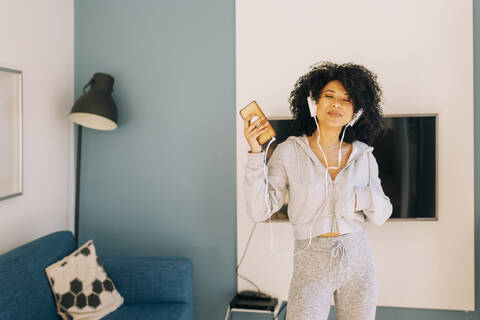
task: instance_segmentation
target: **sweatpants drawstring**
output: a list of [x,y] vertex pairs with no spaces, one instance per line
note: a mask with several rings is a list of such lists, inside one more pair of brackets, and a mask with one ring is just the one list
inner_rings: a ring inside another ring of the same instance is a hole
[[[331,253],[329,266],[331,271],[333,259],[334,258],[339,256],[340,254],[339,272],[337,280],[337,285],[338,283],[338,278],[340,278],[341,273],[343,269],[343,264],[344,258],[345,256],[347,260],[348,259],[347,250],[342,241],[340,241],[340,240],[336,242],[336,247],[332,248]],[[338,284],[337,286],[337,292],[341,291],[338,288]]]

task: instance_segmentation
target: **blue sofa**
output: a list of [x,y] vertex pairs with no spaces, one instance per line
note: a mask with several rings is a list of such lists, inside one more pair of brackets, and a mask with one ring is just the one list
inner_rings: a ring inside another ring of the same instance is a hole
[[[103,319],[140,319],[144,320],[157,319],[168,319],[189,320],[193,319],[193,269],[191,260],[187,258],[145,257],[99,257],[112,280],[120,293],[124,298],[124,305]],[[44,270],[47,266],[59,260],[75,250],[75,244],[73,234],[68,231],[60,231],[48,235],[26,244],[0,256],[0,320],[19,320],[26,319],[31,320],[58,319],[55,302],[47,279]]]

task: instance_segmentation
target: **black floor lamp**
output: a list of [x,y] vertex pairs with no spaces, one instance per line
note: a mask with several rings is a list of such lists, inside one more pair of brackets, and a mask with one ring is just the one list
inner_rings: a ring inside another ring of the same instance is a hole
[[[112,97],[114,78],[108,74],[102,73],[95,73],[90,81],[83,87],[83,95],[75,102],[69,115],[69,118],[78,125],[77,136],[77,155],[75,183],[76,183],[75,192],[75,239],[77,248],[79,243],[79,207],[80,185],[81,153],[82,131],[83,126],[94,129],[107,131],[116,129],[118,120],[117,109],[116,105]],[[84,91],[90,86],[88,92]]]

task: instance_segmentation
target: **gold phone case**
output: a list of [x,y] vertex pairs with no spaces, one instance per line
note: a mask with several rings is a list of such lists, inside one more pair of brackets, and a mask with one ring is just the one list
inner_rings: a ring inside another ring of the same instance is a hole
[[249,115],[254,114],[258,116],[259,117],[265,117],[265,121],[269,122],[267,127],[269,129],[257,138],[257,141],[262,145],[276,135],[276,133],[268,120],[260,108],[256,101],[252,101],[252,102],[239,111],[239,112],[243,119],[246,119]]

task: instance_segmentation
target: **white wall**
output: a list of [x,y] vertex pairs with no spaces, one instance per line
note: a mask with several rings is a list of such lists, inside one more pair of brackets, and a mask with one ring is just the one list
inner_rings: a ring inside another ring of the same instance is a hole
[[[376,72],[385,95],[384,114],[438,113],[438,221],[389,221],[382,227],[364,224],[372,245],[379,281],[379,306],[463,310],[474,310],[474,186],[473,165],[473,49],[472,0],[416,0],[314,1],[242,0],[236,2],[236,93],[238,110],[253,100],[257,100],[268,117],[290,117],[287,98],[299,76],[308,71],[308,66],[320,60],[359,63]],[[291,257],[278,257],[269,251],[269,225],[261,224],[256,229],[247,254],[239,272],[256,283],[266,292],[286,300],[293,265]],[[243,178],[248,146],[243,135],[243,121],[237,113],[237,242],[239,261],[252,226],[244,207]],[[275,250],[291,254],[293,246],[291,226],[287,223],[275,223],[274,228]],[[238,290],[253,288],[239,277]]]
[[23,71],[23,195],[0,201],[0,253],[54,231],[68,229],[73,223],[69,218],[73,210],[73,126],[67,117],[73,103],[74,93],[74,57],[73,0],[0,0],[0,11],[2,15],[0,22],[0,66]]

